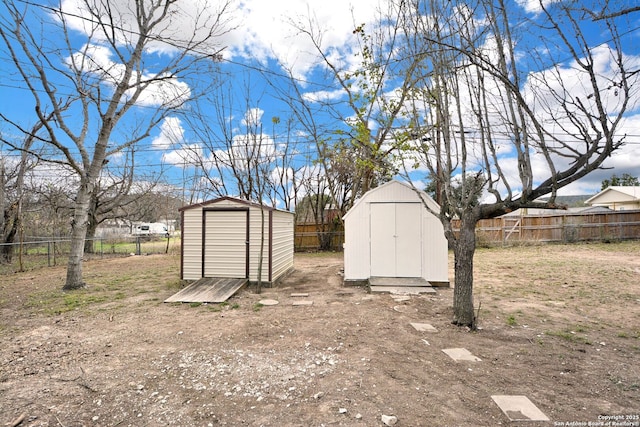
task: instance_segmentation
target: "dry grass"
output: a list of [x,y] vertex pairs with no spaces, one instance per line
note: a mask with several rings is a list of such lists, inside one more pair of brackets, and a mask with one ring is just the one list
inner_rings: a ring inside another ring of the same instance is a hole
[[[181,426],[224,425],[380,425],[380,414],[396,414],[400,424],[469,427],[505,425],[510,423],[489,397],[495,394],[525,394],[554,422],[598,422],[598,416],[639,414],[640,367],[636,362],[640,355],[640,241],[609,244],[549,245],[478,249],[475,260],[475,303],[479,306],[481,331],[471,333],[450,324],[453,289],[438,289],[437,293],[399,302],[387,295],[374,295],[359,287],[344,288],[341,281],[342,254],[296,254],[296,270],[277,286],[257,296],[250,287],[223,304],[165,304],[161,302],[180,288],[178,254],[94,260],[85,263],[86,289],[63,293],[64,266],[4,276],[0,283],[0,425],[27,413],[26,425],[172,425]],[[453,362],[440,350],[463,346],[483,360],[474,366]],[[292,293],[308,292],[315,303],[309,307],[291,307]],[[439,331],[422,335],[409,322],[429,322]],[[282,301],[278,306],[261,306],[263,297]],[[545,427],[551,424],[526,423],[532,427]]]

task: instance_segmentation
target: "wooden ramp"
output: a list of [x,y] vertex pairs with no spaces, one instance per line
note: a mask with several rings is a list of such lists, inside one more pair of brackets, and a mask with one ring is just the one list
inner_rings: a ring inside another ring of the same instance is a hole
[[248,283],[248,278],[201,278],[167,299],[163,302],[185,302],[220,303],[225,301]]

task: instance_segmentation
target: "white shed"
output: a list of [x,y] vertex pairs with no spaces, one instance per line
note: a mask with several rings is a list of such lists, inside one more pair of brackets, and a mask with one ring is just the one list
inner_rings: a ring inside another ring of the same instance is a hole
[[[181,215],[181,279],[186,280],[196,280],[209,277],[230,278],[246,278],[253,282],[258,281],[258,263],[260,255],[262,212],[259,204],[231,197],[223,197],[209,201],[183,207],[179,210]],[[261,276],[262,282],[274,283],[293,268],[294,238],[294,214],[290,212],[263,206],[264,218],[264,242],[262,272]]]
[[407,278],[421,278],[436,286],[448,286],[448,247],[441,221],[425,207],[424,202],[433,212],[440,212],[440,207],[424,192],[417,192],[407,184],[397,181],[390,181],[368,192],[359,199],[344,217],[345,234],[344,255],[344,283],[366,281],[374,277]]

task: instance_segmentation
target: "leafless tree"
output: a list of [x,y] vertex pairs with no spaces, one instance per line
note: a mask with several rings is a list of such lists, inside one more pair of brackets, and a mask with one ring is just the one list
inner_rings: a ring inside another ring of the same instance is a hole
[[[85,0],[77,2],[77,10],[63,9],[64,2],[57,7],[7,0],[2,3],[0,37],[11,58],[11,65],[33,98],[36,118],[44,124],[46,143],[56,148],[58,153],[57,161],[71,167],[78,175],[79,185],[75,196],[71,236],[72,242],[64,290],[83,287],[82,260],[91,196],[105,164],[109,157],[144,140],[162,119],[171,111],[179,108],[196,95],[184,81],[191,73],[209,71],[222,49],[215,43],[219,36],[229,29],[227,18],[229,3],[224,1],[197,11],[187,9],[195,5],[171,0],[120,2],[116,3],[97,0]],[[190,22],[190,31],[171,26],[174,22]],[[155,51],[171,53],[167,55],[154,55]],[[83,43],[78,47],[77,38],[83,38]],[[49,114],[53,114],[53,120],[45,120]],[[134,125],[124,129],[124,122]]]
[[[97,230],[100,225],[109,220],[120,220],[131,223],[137,221],[143,221],[156,222],[163,210],[161,203],[152,203],[155,194],[161,187],[162,172],[145,177],[135,173],[135,164],[134,160],[135,154],[132,150],[126,150],[127,152],[120,161],[121,165],[105,167],[92,192],[89,206],[87,232],[85,240],[85,253],[94,253],[94,242]],[[73,205],[70,205],[70,212],[72,212]]]
[[[23,229],[23,207],[25,203],[26,185],[27,174],[35,169],[42,157],[42,152],[38,148],[37,142],[40,138],[39,133],[44,127],[43,121],[38,121],[29,129],[21,129],[20,135],[25,135],[21,142],[15,142],[14,138],[5,137],[0,133],[0,140],[9,147],[9,152],[16,155],[9,157],[0,157],[0,206],[2,210],[2,216],[0,220],[0,230],[2,234],[1,242],[5,245],[1,247],[2,259],[7,262],[11,262],[11,255],[14,249],[11,245],[15,240],[18,231]],[[0,118],[10,125],[10,121],[1,113]],[[50,114],[45,120],[51,120],[54,116]]]
[[[441,0],[411,2],[402,17],[409,39],[407,56],[425,58],[414,78],[422,81],[414,93],[406,131],[398,136],[405,139],[404,158],[427,168],[437,184],[437,197],[441,207],[440,217],[455,258],[454,324],[474,327],[476,323],[473,295],[473,258],[476,246],[475,227],[479,219],[492,218],[522,208],[558,208],[555,199],[557,191],[601,167],[609,156],[624,145],[623,123],[637,96],[638,79],[636,75],[639,64],[624,53],[615,18],[604,17],[597,32],[587,26],[594,24],[582,12],[582,8],[596,5],[539,2],[539,14],[525,15],[514,5],[498,0],[481,0],[463,5]],[[523,28],[536,33],[535,46],[527,50],[525,35],[519,32]],[[453,230],[453,218],[460,220],[460,230]],[[589,39],[595,32],[604,37],[599,41]],[[550,198],[540,202],[540,197],[549,194]]]
[[[292,211],[306,173],[304,160],[307,156],[294,128],[292,119],[283,120],[277,116],[265,118],[259,104],[263,93],[253,88],[250,75],[246,74],[244,80],[238,74],[235,81],[221,83],[205,97],[195,102],[182,114],[183,124],[195,137],[196,141],[184,141],[176,147],[186,164],[196,168],[212,194],[216,196],[232,195],[257,202],[261,199],[273,206]],[[256,167],[261,172],[256,176]]]

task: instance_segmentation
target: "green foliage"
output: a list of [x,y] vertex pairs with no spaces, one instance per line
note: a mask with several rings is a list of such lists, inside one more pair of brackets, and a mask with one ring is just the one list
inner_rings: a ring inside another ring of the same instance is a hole
[[606,179],[602,181],[601,190],[605,190],[607,188],[611,186],[640,186],[640,182],[638,178],[630,175],[631,174],[624,173],[620,178],[615,174],[612,175],[610,179]]

